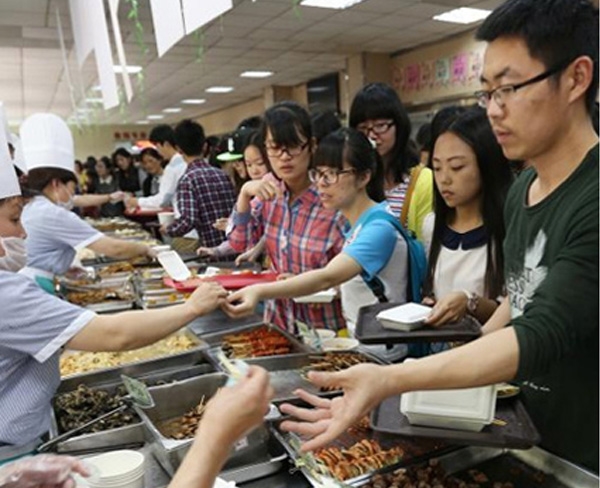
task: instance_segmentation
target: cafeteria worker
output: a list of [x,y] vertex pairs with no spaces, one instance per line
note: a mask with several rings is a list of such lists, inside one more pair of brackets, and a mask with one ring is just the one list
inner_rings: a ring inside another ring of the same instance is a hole
[[[139,348],[153,343],[169,335],[196,318],[213,310],[225,299],[226,291],[216,283],[206,283],[197,289],[185,303],[163,309],[144,311],[129,311],[111,315],[100,315],[62,300],[43,291],[31,279],[16,273],[0,271],[0,309],[2,313],[0,320],[0,465],[32,452],[42,441],[50,426],[51,401],[60,383],[59,358],[63,347],[83,351],[121,351]],[[0,134],[0,237],[26,237],[20,220],[23,203],[17,178],[10,160],[4,136]],[[0,256],[5,252],[0,244]]]
[[27,186],[36,196],[23,209],[22,222],[28,236],[26,243],[27,260],[26,267],[19,272],[34,280],[46,291],[54,293],[54,276],[64,274],[70,267],[78,251],[86,247],[98,254],[119,259],[128,259],[142,256],[155,257],[150,246],[109,237],[98,231],[71,211],[77,180],[74,164],[74,147],[72,135],[66,123],[56,115],[47,113],[37,113],[27,118],[21,126],[20,131],[24,158],[28,169]]

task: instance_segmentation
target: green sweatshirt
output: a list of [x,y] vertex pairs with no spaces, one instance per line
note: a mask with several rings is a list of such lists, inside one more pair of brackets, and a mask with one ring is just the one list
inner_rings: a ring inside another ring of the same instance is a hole
[[541,202],[533,206],[527,206],[527,191],[537,175],[533,169],[525,170],[510,190],[505,208],[506,238],[504,243],[505,271],[513,325],[517,335],[520,353],[517,379],[522,382],[522,397],[531,416],[542,437],[542,447],[569,460],[598,472],[599,304],[599,194],[598,145],[596,145],[569,178]]

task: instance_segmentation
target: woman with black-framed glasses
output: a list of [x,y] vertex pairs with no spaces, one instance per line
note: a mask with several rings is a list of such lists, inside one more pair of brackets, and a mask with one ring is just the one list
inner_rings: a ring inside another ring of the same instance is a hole
[[411,124],[407,112],[393,88],[383,83],[371,83],[362,88],[354,98],[350,111],[349,125],[363,133],[372,140],[383,161],[385,178],[384,185],[386,196],[393,214],[399,219],[403,225],[421,239],[422,227],[425,216],[431,212],[433,204],[433,179],[431,170],[419,164],[419,157],[410,145]]

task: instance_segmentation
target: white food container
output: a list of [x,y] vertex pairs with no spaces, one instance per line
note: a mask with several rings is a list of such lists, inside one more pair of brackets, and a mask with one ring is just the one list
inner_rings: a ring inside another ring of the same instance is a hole
[[494,384],[489,386],[464,389],[419,391],[407,393],[401,395],[400,410],[407,418],[411,425],[416,425],[459,430],[478,432],[493,421],[496,407],[496,388]]
[[293,301],[297,303],[331,303],[337,295],[337,291],[333,288],[328,289],[312,294],[299,297],[293,298]]
[[387,329],[406,331],[410,331],[422,326],[424,320],[431,312],[433,308],[415,303],[408,303],[379,312],[376,317],[383,327]]

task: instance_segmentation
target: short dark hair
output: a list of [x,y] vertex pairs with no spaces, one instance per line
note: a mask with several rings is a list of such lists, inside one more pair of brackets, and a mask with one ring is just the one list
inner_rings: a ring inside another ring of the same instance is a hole
[[150,156],[156,159],[161,162],[161,166],[164,161],[162,156],[160,154],[155,148],[151,147],[146,147],[141,151],[140,156],[140,160],[142,160],[144,156]]
[[251,116],[242,120],[237,126],[237,130],[245,128],[246,129],[258,129],[260,126],[262,122],[262,117],[257,115],[253,116]]
[[424,151],[431,152],[431,122],[426,122],[420,126],[415,137],[415,140],[418,146],[420,151]]
[[77,184],[77,180],[76,176],[73,172],[60,168],[44,167],[46,168],[35,168],[29,171],[27,175],[27,181],[26,185],[27,189],[35,192],[40,193],[55,179],[65,184],[70,181]]
[[174,130],[176,146],[187,156],[202,156],[205,142],[205,135],[203,127],[198,123],[190,119],[185,119],[178,123]]
[[266,142],[267,129],[271,134],[276,145],[288,147],[298,146],[307,141],[310,143],[312,138],[312,130],[310,117],[307,111],[296,102],[288,101],[283,101],[274,105],[266,110],[260,130],[260,138]]
[[319,112],[312,115],[311,120],[313,133],[318,145],[322,139],[329,134],[341,128],[341,123],[337,115],[331,110]]
[[166,124],[162,124],[155,127],[150,131],[149,139],[152,144],[162,144],[169,143],[173,148],[176,145],[175,140],[175,134],[174,130],[171,126]]
[[379,155],[366,136],[355,129],[349,128],[340,128],[324,137],[317,147],[314,157],[314,166],[329,166],[341,170],[345,161],[359,174],[371,172],[371,177],[366,189],[368,196],[377,203],[385,200],[383,164]]
[[598,91],[598,62],[599,32],[598,10],[590,0],[508,0],[492,12],[478,29],[476,35],[477,39],[489,42],[504,36],[516,36],[523,39],[531,56],[544,64],[547,70],[572,61],[581,56],[589,56],[594,64],[592,81],[586,93],[585,102],[589,113],[592,114],[594,104]]
[[388,160],[386,156],[386,170],[396,184],[401,183],[411,168],[420,162],[413,145],[409,144],[411,132],[411,123],[406,110],[395,90],[390,86],[383,83],[370,83],[362,88],[356,95],[353,100],[350,111],[349,123],[350,127],[355,128],[365,120],[386,119],[393,119],[396,130],[395,142]]

